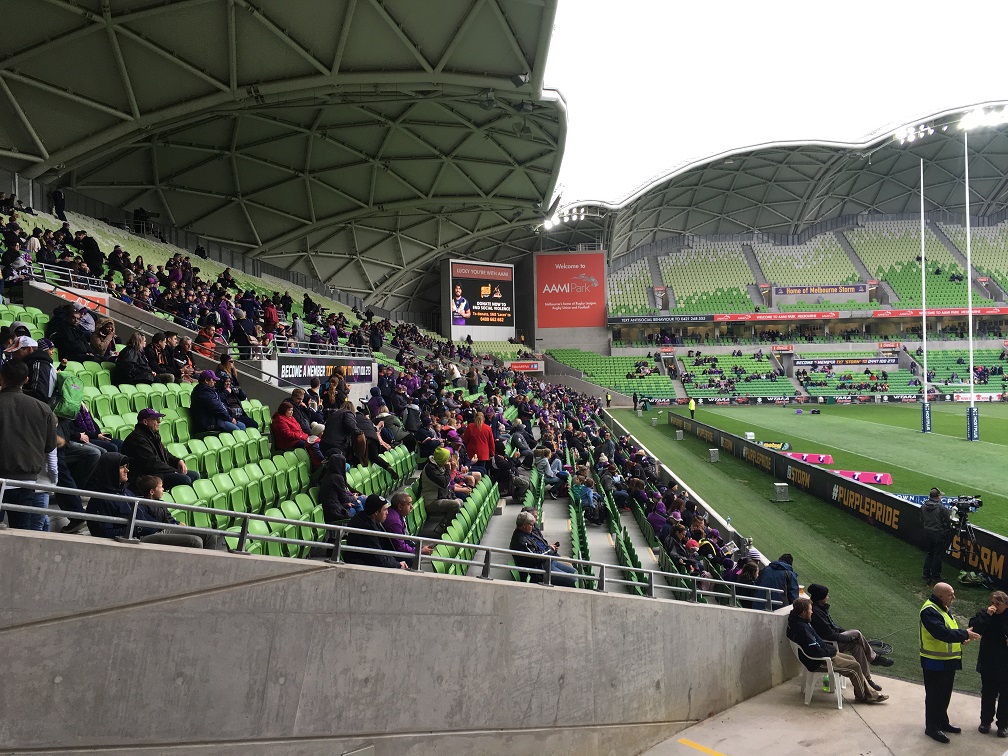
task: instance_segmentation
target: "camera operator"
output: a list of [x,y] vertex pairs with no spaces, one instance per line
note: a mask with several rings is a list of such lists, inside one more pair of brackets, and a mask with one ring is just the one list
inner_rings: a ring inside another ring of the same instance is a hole
[[920,520],[926,539],[926,553],[923,569],[923,578],[930,585],[941,581],[941,570],[943,557],[953,533],[953,527],[950,513],[941,502],[942,492],[937,488],[931,488],[928,501],[920,508]]

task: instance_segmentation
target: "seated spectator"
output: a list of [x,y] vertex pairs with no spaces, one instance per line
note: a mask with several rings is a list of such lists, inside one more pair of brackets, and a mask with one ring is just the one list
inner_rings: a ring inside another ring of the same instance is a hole
[[[522,510],[517,516],[515,529],[508,547],[513,551],[536,555],[557,556],[560,542],[550,545],[536,528],[536,516],[528,511]],[[551,584],[566,587],[577,587],[576,569],[567,563],[554,559],[551,565]],[[514,554],[513,558],[516,565],[525,569],[546,570],[546,561],[543,557],[535,558]],[[543,583],[543,574],[525,573],[532,583]]]
[[147,359],[147,363],[156,376],[156,382],[165,383],[175,382],[175,371],[174,359],[171,355],[167,345],[167,338],[165,333],[157,333],[152,336],[149,344],[144,350],[144,354]]
[[[767,602],[766,608],[770,609],[770,603],[782,602],[784,606],[791,604],[798,598],[798,577],[793,568],[793,556],[789,553],[784,553],[778,560],[771,562],[761,573],[758,585],[762,587],[779,589],[785,592],[782,599],[779,594],[772,596],[771,602]],[[774,606],[775,609],[781,606]]]
[[305,401],[306,393],[303,389],[297,388],[291,391],[290,401],[294,409],[293,416],[305,433],[312,435],[323,436],[325,429],[324,418],[321,412],[312,409]]
[[346,479],[347,465],[344,455],[339,452],[334,452],[327,461],[325,471],[321,473],[319,498],[325,522],[329,524],[335,524],[344,522],[355,514],[362,511],[365,498],[362,494],[350,489]]
[[[57,379],[57,368],[53,365],[54,345],[51,340],[43,338],[38,341],[38,347],[24,358],[24,362],[29,370],[29,380],[23,389],[24,393],[50,405],[55,391]],[[60,369],[66,366],[66,359],[60,361]]]
[[564,470],[561,460],[557,458],[551,459],[551,454],[548,448],[534,449],[535,467],[542,476],[545,484],[549,486],[548,495],[554,500],[568,495],[567,485],[569,473]]
[[421,488],[421,494],[428,514],[440,514],[444,515],[440,528],[440,532],[444,531],[448,523],[463,506],[463,501],[455,497],[450,487],[451,475],[450,465],[451,457],[450,451],[443,446],[437,448],[429,458],[420,474]]
[[416,446],[415,438],[403,428],[401,419],[390,412],[387,406],[382,405],[375,419],[381,428],[380,432],[383,439],[392,446],[403,445],[412,452]]
[[[348,526],[356,529],[378,533],[387,533],[384,526],[390,506],[388,501],[376,494],[372,494],[365,500],[363,511],[357,514],[349,521]],[[344,560],[349,563],[396,569],[409,569],[409,564],[396,554],[378,554],[343,551]],[[348,546],[395,552],[394,539],[365,533],[349,532],[346,536],[346,542]]]
[[836,643],[840,652],[851,655],[858,661],[862,672],[869,685],[876,690],[881,690],[881,686],[875,684],[872,678],[869,664],[886,667],[892,666],[893,660],[875,652],[859,630],[845,630],[835,624],[830,616],[828,598],[828,587],[818,584],[810,584],[806,590],[812,603],[812,616],[811,623],[819,637],[828,642]]
[[188,470],[185,462],[167,451],[159,433],[160,424],[164,415],[151,408],[144,408],[138,414],[136,427],[123,442],[122,453],[130,459],[131,469],[131,482],[147,475],[155,475],[162,479],[166,489],[170,489],[177,485],[190,485],[200,477],[198,472]]
[[871,704],[880,703],[888,699],[887,695],[875,692],[867,682],[856,659],[848,654],[838,652],[833,645],[827,643],[817,635],[811,623],[812,613],[812,602],[806,598],[800,598],[794,602],[788,619],[787,638],[800,647],[800,660],[809,671],[820,671],[825,667],[821,659],[825,657],[831,658],[835,672],[850,679],[855,689],[855,697],[858,702]]
[[294,407],[289,400],[284,400],[272,417],[271,428],[274,449],[281,452],[301,448],[307,450],[311,458],[313,469],[319,466],[324,457],[319,445],[319,437],[312,435],[305,434],[293,416]]
[[97,325],[95,332],[92,335],[90,341],[90,351],[103,361],[113,361],[118,353],[116,346],[116,335],[114,322],[110,319],[105,319]]
[[91,334],[82,325],[83,314],[87,311],[82,308],[78,309],[71,305],[56,308],[46,330],[46,336],[51,340],[59,351],[61,358],[77,361],[95,361],[101,358],[92,352],[90,344]]
[[[413,508],[413,499],[410,493],[406,491],[400,491],[392,496],[388,516],[385,523],[385,527],[388,532],[403,535],[407,534],[406,521]],[[394,550],[415,555],[417,546],[414,542],[402,539],[393,540]],[[430,555],[433,551],[433,545],[428,544],[421,549],[423,555]]]
[[235,418],[235,422],[244,425],[246,429],[251,428],[258,428],[258,423],[246,414],[242,402],[247,399],[246,393],[241,389],[233,385],[231,376],[225,373],[217,374],[216,390],[221,400],[230,412],[231,416]]
[[513,448],[517,451],[522,465],[528,469],[531,469],[534,463],[534,455],[532,447],[526,434],[523,422],[519,418],[512,423],[510,439]]
[[[127,487],[130,459],[120,453],[108,453],[102,457],[95,472],[92,486],[96,492],[126,496],[136,496],[147,499],[160,499],[164,494],[163,481],[158,476],[148,475],[137,478],[134,491]],[[133,529],[133,537],[145,542],[200,549],[204,546],[203,540],[197,535],[164,531],[155,524],[178,523],[165,508],[142,503],[136,504],[136,523]],[[91,514],[130,519],[133,512],[133,503],[125,501],[91,497],[86,511]],[[87,520],[87,526],[92,536],[103,538],[126,538],[129,534],[129,525],[93,520]]]
[[217,376],[212,370],[203,370],[199,376],[199,382],[192,390],[191,398],[190,417],[193,431],[199,433],[232,431],[245,429],[245,425],[237,421],[228,408],[221,400],[216,388]]
[[362,433],[366,444],[366,459],[357,458],[359,463],[365,465],[372,463],[387,471],[394,481],[399,481],[399,474],[391,464],[380,456],[385,451],[392,447],[382,439],[377,428],[365,411],[358,410],[356,414],[356,422]]
[[112,372],[112,382],[117,386],[124,384],[150,384],[158,381],[162,378],[172,376],[157,376],[151,368],[144,352],[146,345],[146,337],[143,333],[135,332],[128,341],[126,346],[119,354],[116,360],[116,365]]

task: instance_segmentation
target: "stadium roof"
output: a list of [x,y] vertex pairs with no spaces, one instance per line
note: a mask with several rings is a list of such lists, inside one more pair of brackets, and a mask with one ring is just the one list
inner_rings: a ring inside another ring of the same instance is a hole
[[[963,214],[963,132],[955,125],[968,108],[945,111],[879,130],[858,142],[780,142],[741,148],[688,163],[663,174],[620,203],[568,203],[566,223],[543,230],[544,208],[552,203],[566,136],[566,106],[560,94],[541,86],[557,0],[439,0],[435,7],[412,0],[259,0],[83,0],[73,5],[53,0],[24,0],[7,8],[5,24],[18,32],[18,46],[0,58],[0,164],[27,178],[61,181],[81,193],[126,209],[144,207],[163,221],[243,250],[249,255],[304,272],[386,308],[424,310],[439,304],[439,265],[446,256],[514,263],[536,249],[605,246],[613,259],[666,236],[761,232],[793,236],[831,219],[863,213],[918,212],[919,158],[924,157],[927,209]],[[1000,126],[970,136],[972,215],[989,217],[1005,209],[1008,187],[1008,132]],[[935,132],[901,145],[891,134],[924,124]]]
[[552,196],[566,137],[566,106],[557,92],[543,91],[542,80],[557,0],[440,0],[435,4],[403,0],[312,0],[293,3],[264,0],[81,0],[76,3],[24,0],[6,7],[5,26],[18,30],[17,46],[0,58],[0,163],[27,178],[58,179],[81,193],[129,210],[141,206],[166,222],[228,244],[279,265],[298,269],[387,308],[430,306],[438,301],[438,264],[446,255],[506,261],[539,243],[530,227]]
[[[609,211],[608,245],[612,259],[649,243],[674,235],[712,235],[757,232],[794,237],[821,222],[852,215],[920,213],[920,158],[924,159],[925,210],[965,215],[964,132],[958,125],[964,114],[979,108],[997,110],[1005,103],[987,103],[933,114],[902,124],[886,126],[858,142],[783,142],[752,146],[718,154],[682,166],[657,178],[618,204],[592,203]],[[992,216],[1008,207],[1008,130],[1003,125],[969,133],[971,210],[972,217]],[[901,142],[894,135],[912,133],[915,138]]]

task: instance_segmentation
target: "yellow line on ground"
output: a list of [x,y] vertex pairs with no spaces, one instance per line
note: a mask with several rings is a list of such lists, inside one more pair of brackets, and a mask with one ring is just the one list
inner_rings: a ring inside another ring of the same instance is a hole
[[676,741],[679,743],[711,756],[724,756],[726,755],[696,743],[687,739],[683,738]]
[[652,548],[648,546],[648,550],[653,560],[658,561],[656,556]]
[[615,545],[611,533],[607,533],[607,537],[611,546],[615,548]]

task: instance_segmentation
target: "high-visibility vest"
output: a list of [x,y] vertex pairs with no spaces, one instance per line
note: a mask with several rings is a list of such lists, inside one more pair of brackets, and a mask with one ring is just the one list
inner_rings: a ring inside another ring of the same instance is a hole
[[[962,653],[961,642],[950,643],[939,640],[932,636],[921,621],[920,628],[920,653],[922,657],[939,660],[954,660],[961,659]],[[954,630],[959,629],[956,620],[941,606],[929,600],[922,605],[920,612],[930,607],[936,609],[941,615],[947,628]]]

